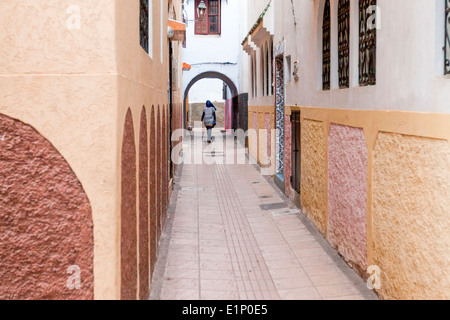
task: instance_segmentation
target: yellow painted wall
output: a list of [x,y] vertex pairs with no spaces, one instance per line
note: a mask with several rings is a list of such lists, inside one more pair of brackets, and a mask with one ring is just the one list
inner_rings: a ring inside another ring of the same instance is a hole
[[[448,269],[450,253],[450,239],[448,231],[450,226],[450,114],[394,111],[350,110],[295,106],[285,109],[288,116],[292,110],[301,110],[302,134],[301,203],[303,211],[325,237],[327,236],[328,162],[328,134],[331,123],[354,127],[363,129],[368,149],[367,224],[367,266],[375,265],[381,268],[381,289],[377,291],[382,299],[449,299],[450,287],[450,273]],[[263,111],[265,107],[250,106],[250,112]],[[369,274],[361,274],[366,278]]]
[[[139,1],[78,0],[73,3],[55,0],[27,0],[21,1],[8,0],[0,2],[0,28],[4,36],[0,48],[0,113],[20,120],[30,125],[51,142],[67,161],[82,184],[92,207],[94,227],[94,299],[120,299],[120,177],[121,149],[126,110],[131,107],[133,117],[136,145],[139,146],[139,123],[142,107],[146,105],[149,120],[151,104],[168,105],[168,40],[164,38],[163,63],[160,55],[161,25],[166,38],[168,0],[163,1],[164,18],[160,21],[160,1],[153,1],[153,60],[140,48],[139,35]],[[73,4],[79,8],[80,29],[68,29],[75,11],[67,11]],[[179,57],[178,90],[174,96],[174,104],[181,104],[181,57]],[[181,0],[170,0],[177,12],[177,16],[181,18]],[[174,43],[174,56],[180,54],[179,43]]]

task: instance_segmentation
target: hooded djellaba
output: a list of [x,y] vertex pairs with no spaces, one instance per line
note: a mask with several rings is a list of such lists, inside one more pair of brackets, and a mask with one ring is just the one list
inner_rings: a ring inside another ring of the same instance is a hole
[[216,125],[216,107],[208,100],[206,103],[206,107],[204,108],[201,120],[204,124],[207,129],[207,142],[211,143],[212,141],[212,130]]

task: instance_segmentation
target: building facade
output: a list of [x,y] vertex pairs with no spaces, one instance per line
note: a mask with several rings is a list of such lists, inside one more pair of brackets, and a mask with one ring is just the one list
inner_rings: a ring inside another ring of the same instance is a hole
[[249,1],[246,5],[259,11],[248,10],[248,33],[242,43],[248,70],[249,105],[250,153],[269,172],[286,195],[298,204],[304,213],[340,255],[364,277],[381,277],[377,292],[383,299],[450,299],[450,273],[447,266],[450,261],[450,238],[446,229],[450,227],[450,80],[449,73],[450,41],[449,1],[443,0],[430,1],[346,0],[280,1]]
[[[183,89],[186,107],[198,105],[201,110],[207,100],[216,101],[225,101],[225,127],[230,129],[239,125],[239,115],[243,118],[246,114],[245,97],[239,95],[240,71],[241,67],[239,42],[242,11],[240,10],[242,2],[234,0],[208,0],[204,2],[207,8],[204,18],[200,18],[197,11],[200,0],[184,1],[184,17],[187,25],[186,29],[187,39],[183,53],[183,61],[191,66],[190,70],[183,71]],[[192,126],[193,121],[201,121],[197,112],[190,111],[186,118]],[[200,81],[204,79],[215,79],[219,81]],[[221,82],[225,84],[225,88],[221,87]],[[224,95],[222,88],[226,91]]]
[[164,225],[171,189],[170,132],[182,125],[181,79],[173,79],[174,72],[181,74],[181,42],[168,39],[169,19],[176,20],[181,17],[181,0],[157,0],[95,1],[81,0],[72,5],[59,1],[41,0],[11,1],[1,2],[1,24],[3,44],[0,50],[0,126],[1,130],[0,181],[0,299],[147,299],[161,231]]

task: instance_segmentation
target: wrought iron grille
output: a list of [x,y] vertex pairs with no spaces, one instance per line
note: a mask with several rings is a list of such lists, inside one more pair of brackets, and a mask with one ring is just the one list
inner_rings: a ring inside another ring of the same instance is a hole
[[450,74],[450,0],[445,0],[446,4],[445,19],[445,68],[444,74]]
[[350,32],[350,0],[340,0],[338,10],[338,40],[339,62],[339,88],[349,88],[349,54]]
[[360,45],[359,72],[359,82],[361,86],[376,85],[376,24],[375,26],[376,18],[376,10],[377,0],[359,0],[360,26]]
[[149,51],[149,0],[140,0],[140,44],[143,49],[148,53]]
[[331,80],[330,82],[331,66],[331,17],[330,4],[330,0],[326,0],[325,4],[323,20],[323,63],[322,78],[323,90],[330,90],[330,86]]

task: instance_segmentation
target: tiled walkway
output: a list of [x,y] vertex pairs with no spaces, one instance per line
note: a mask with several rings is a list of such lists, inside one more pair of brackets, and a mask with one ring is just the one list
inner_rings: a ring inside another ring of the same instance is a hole
[[[260,174],[255,165],[248,164],[184,164],[172,198],[172,210],[167,229],[163,234],[161,247],[153,281],[150,299],[178,300],[185,299],[227,300],[296,299],[377,299],[376,295],[367,289],[365,282],[352,270],[341,259],[299,211],[291,206],[271,182]],[[234,143],[228,143],[229,149],[212,151],[195,149],[192,144],[184,144],[185,152],[202,153],[207,161],[214,159],[224,162]],[[197,146],[209,146],[200,141],[201,137],[197,136]],[[221,135],[217,130],[216,137]]]

